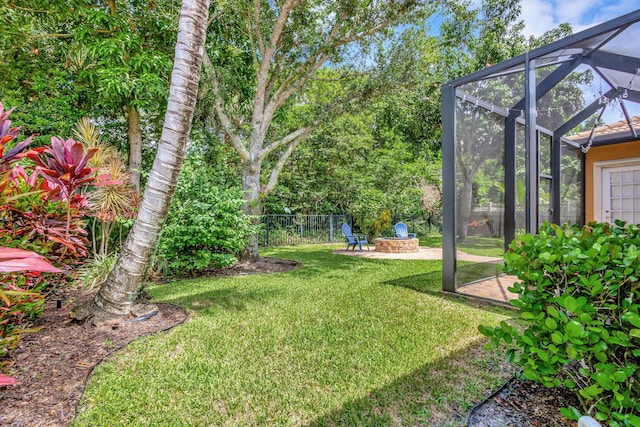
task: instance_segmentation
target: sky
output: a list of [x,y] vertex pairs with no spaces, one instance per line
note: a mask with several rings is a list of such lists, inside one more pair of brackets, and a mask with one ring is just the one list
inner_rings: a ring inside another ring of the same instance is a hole
[[574,33],[636,10],[640,8],[639,0],[522,0],[522,13],[520,17],[525,23],[525,35],[539,36],[546,31],[554,28],[563,23],[570,23]]

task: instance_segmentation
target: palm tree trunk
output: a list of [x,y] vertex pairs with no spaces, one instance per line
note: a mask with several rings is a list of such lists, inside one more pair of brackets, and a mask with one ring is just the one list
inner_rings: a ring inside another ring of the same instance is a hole
[[127,315],[140,287],[140,283],[151,255],[155,251],[162,226],[166,218],[178,179],[191,126],[196,100],[202,57],[206,34],[209,0],[183,0],[180,16],[178,34],[168,104],[158,150],[144,193],[136,220],[112,271],[94,299],[88,315],[106,313],[118,316]]

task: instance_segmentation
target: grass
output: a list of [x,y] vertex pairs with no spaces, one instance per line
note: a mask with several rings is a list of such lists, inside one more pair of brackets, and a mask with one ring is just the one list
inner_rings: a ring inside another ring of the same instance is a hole
[[479,255],[493,257],[502,257],[504,254],[504,238],[498,238],[475,236],[468,236],[465,242],[457,244],[458,249],[473,255]]
[[495,324],[509,315],[505,311],[474,306],[462,299],[440,294],[441,262],[362,259],[333,254],[329,245],[264,250],[264,256],[294,259],[304,263],[301,268],[278,274],[186,280],[149,289],[156,300],[181,305],[191,313],[190,320],[169,332],[139,339],[96,368],[84,395],[74,426],[336,426],[463,425],[467,411],[506,378],[500,355],[481,350],[483,341],[477,331],[478,324]]
[[[502,257],[504,254],[504,238],[496,238],[476,236],[468,236],[464,243],[457,243],[457,249],[470,254],[492,257]],[[439,235],[420,236],[420,246],[437,247],[442,247],[442,236]]]

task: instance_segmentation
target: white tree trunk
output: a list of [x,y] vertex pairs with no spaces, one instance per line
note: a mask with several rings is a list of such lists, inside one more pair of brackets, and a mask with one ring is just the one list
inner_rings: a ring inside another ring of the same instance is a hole
[[185,149],[190,131],[196,100],[202,57],[206,34],[209,0],[183,0],[180,16],[177,41],[167,109],[157,154],[146,187],[137,217],[114,268],[94,299],[91,313],[104,312],[114,315],[127,315],[140,287],[141,280],[150,257],[156,248],[160,232],[168,212],[183,161]]
[[468,224],[472,208],[473,193],[472,180],[467,178],[466,177],[458,194],[457,207],[458,211],[456,229],[457,227],[457,243],[465,242],[468,234]]
[[[243,209],[244,213],[250,216],[252,224],[256,225],[259,224],[259,218],[262,212],[261,197],[261,185],[260,178],[261,162],[248,161],[243,164],[242,179],[242,186],[244,197],[244,202]],[[258,243],[258,234],[253,234],[249,239],[241,256],[243,260],[254,260],[259,258]]]

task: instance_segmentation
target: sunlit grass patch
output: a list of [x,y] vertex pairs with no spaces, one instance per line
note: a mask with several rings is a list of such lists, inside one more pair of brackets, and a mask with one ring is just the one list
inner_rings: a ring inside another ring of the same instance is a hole
[[477,324],[495,324],[506,315],[498,310],[477,307],[457,298],[440,294],[440,261],[371,260],[334,254],[330,245],[265,250],[265,256],[295,259],[303,264],[300,268],[282,273],[179,281],[149,289],[156,300],[178,304],[189,310],[192,316],[186,323],[166,333],[138,340],[96,369],[83,400],[75,426],[150,425],[191,426],[244,425],[433,425],[460,422],[462,413],[505,377],[505,373],[484,368],[478,363],[495,364],[499,357],[483,351]]

